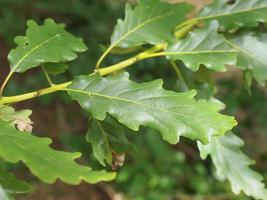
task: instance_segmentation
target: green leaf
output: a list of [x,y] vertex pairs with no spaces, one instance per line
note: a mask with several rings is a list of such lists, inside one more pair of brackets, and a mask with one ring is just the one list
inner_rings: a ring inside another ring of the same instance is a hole
[[176,4],[170,4],[161,2],[158,0],[152,0],[148,2],[140,2],[134,9],[128,4],[126,5],[125,12],[125,16],[124,20],[119,19],[112,35],[111,40],[111,48],[115,47],[128,48],[138,46],[146,43],[153,44],[159,44],[172,41],[174,38],[172,32],[176,25],[180,23],[185,20],[186,14],[191,10],[191,6],[184,3]]
[[0,157],[9,162],[14,163],[21,161],[27,166],[33,174],[43,181],[47,183],[52,183],[59,179],[66,183],[71,184],[79,184],[82,180],[89,183],[95,183],[101,181],[107,181],[113,179],[115,175],[114,173],[110,173],[103,171],[93,171],[88,167],[80,165],[73,160],[80,157],[82,155],[79,153],[71,153],[60,151],[56,151],[49,147],[52,141],[48,138],[40,138],[33,135],[27,132],[22,132],[17,130],[6,122],[0,120]]
[[80,103],[83,109],[90,113],[93,117],[99,120],[104,120],[107,112],[121,123],[133,130],[138,131],[140,125],[153,128],[159,131],[162,135],[164,139],[173,144],[178,142],[181,135],[191,139],[197,139],[206,144],[213,135],[222,135],[226,131],[232,128],[236,123],[233,117],[225,116],[218,113],[219,106],[215,104],[204,101],[197,101],[193,98],[195,95],[195,91],[184,93],[177,93],[173,91],[167,91],[162,88],[163,80],[158,80],[146,83],[138,84],[129,80],[129,74],[125,72],[103,78],[97,74],[90,76],[80,76],[75,78],[72,85],[66,89],[72,98]]
[[33,123],[30,118],[30,116],[32,113],[32,111],[31,110],[27,110],[15,111],[15,109],[13,107],[4,105],[0,105],[0,120],[2,120],[8,122],[19,129],[20,130],[26,130],[30,132],[31,132]]
[[202,10],[199,15],[199,19],[207,20],[211,20],[216,19],[219,21],[222,28],[227,30],[236,28],[241,27],[250,27],[257,26],[258,22],[267,22],[267,0],[236,0],[232,1],[226,0],[215,0],[212,4],[205,6]]
[[53,75],[57,75],[63,73],[68,69],[68,65],[64,63],[47,63],[43,64],[43,65],[47,73]]
[[260,85],[264,86],[266,82],[267,78],[267,34],[265,33],[260,33],[249,31],[247,32],[242,32],[244,33],[229,36],[226,40],[228,44],[232,46],[236,49],[240,51],[240,54],[238,58],[237,65],[239,67],[244,70],[251,70],[255,78]]
[[214,137],[208,145],[203,145],[199,142],[198,145],[202,159],[206,159],[209,154],[215,166],[218,177],[223,180],[227,179],[231,182],[232,189],[235,194],[239,194],[242,190],[247,195],[258,199],[267,200],[267,191],[263,182],[262,183],[263,178],[260,174],[252,170],[249,166],[255,163],[254,161],[248,158],[241,150],[241,147],[245,144],[242,140],[232,133],[228,133],[223,136],[219,137]]
[[30,186],[24,181],[19,180],[12,174],[0,168],[0,199],[3,200],[8,200],[13,199],[14,195],[18,194],[25,193],[29,192],[30,188]]
[[184,39],[177,40],[177,41],[169,46],[165,51],[166,55],[170,55],[167,57],[172,60],[181,60],[184,62],[185,66],[194,71],[197,71],[201,65],[205,65],[209,69],[220,71],[226,71],[227,69],[224,64],[234,65],[236,63],[237,51],[225,43],[223,36],[222,36],[217,33],[219,26],[218,22],[213,21],[204,28],[202,29],[196,29],[188,34]]
[[106,166],[105,161],[110,165],[112,164],[113,158],[113,152],[117,153],[118,154],[122,154],[129,151],[132,152],[134,148],[132,144],[128,141],[124,128],[114,119],[108,115],[106,119],[104,121],[100,121],[93,119],[92,119],[89,124],[89,128],[86,137],[87,142],[91,143],[92,145],[94,154],[97,159],[102,165]]
[[20,36],[16,37],[15,41],[18,46],[9,53],[8,58],[10,65],[12,73],[17,72],[24,72],[29,69],[39,66],[41,64],[48,62],[65,62],[73,60],[77,58],[77,54],[76,53],[85,51],[87,48],[81,39],[75,37],[64,29],[64,25],[60,24],[56,24],[52,19],[46,19],[43,25],[38,25],[35,21],[31,20],[27,21],[28,28],[25,36]]

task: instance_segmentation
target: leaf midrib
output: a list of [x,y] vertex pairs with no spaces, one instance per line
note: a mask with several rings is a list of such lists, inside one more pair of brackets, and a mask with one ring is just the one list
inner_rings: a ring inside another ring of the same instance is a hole
[[228,12],[228,13],[226,12],[221,14],[215,15],[210,15],[206,16],[198,17],[195,19],[202,20],[207,20],[215,18],[227,16],[244,13],[257,10],[263,9],[267,9],[267,5],[265,6],[257,7],[249,9],[240,10],[235,12]]
[[249,52],[245,49],[242,47],[238,45],[237,45],[230,40],[228,40],[228,39],[224,37],[225,42],[234,48],[238,50],[243,53],[249,57],[258,61],[264,65],[265,67],[267,64],[265,63],[261,60],[255,55],[253,53]]
[[[238,51],[236,50],[211,50],[213,51],[207,50],[199,51],[195,51],[191,50],[193,51],[186,51],[182,52],[184,51],[176,52],[163,52],[163,54],[170,55],[185,55],[200,54],[212,54],[217,53],[215,54],[219,53],[217,54],[226,53],[238,53]],[[154,55],[161,54],[159,53],[155,53]]]
[[[53,162],[55,160],[53,159],[48,159],[52,157],[50,157],[44,158],[46,157],[41,157],[40,155],[35,153],[35,152],[30,150],[19,144],[14,142],[15,141],[9,138],[11,137],[16,138],[21,140],[21,139],[25,140],[26,139],[13,134],[8,136],[0,132],[0,136],[3,137],[18,148],[29,153],[31,156],[36,158],[39,160],[44,161],[50,164],[50,166],[52,162],[54,165],[57,165],[57,169],[62,169],[61,165],[58,164],[58,162]],[[31,164],[33,160],[25,159],[25,157],[17,157],[14,159],[16,159],[15,161],[13,160],[10,162],[17,162],[22,161],[26,163],[31,170],[33,170],[34,166],[33,168]],[[69,155],[73,154],[73,160],[71,160],[73,164],[80,168],[78,170],[76,167],[76,172],[82,172],[80,171],[82,167],[86,167],[86,169],[89,173],[92,169],[91,168],[86,166],[80,165],[74,161],[75,157],[74,158],[75,153],[69,153]],[[64,173],[67,174],[68,171],[72,169],[64,167],[65,171]],[[59,178],[63,179],[63,176],[60,176],[58,175]],[[65,159],[69,159],[72,157],[65,157]],[[59,151],[55,150],[55,151],[59,152],[63,152],[61,151]],[[24,134],[29,134],[27,133],[21,133]],[[54,170],[54,172],[56,171],[58,170]],[[55,180],[54,178],[53,176],[53,180]],[[53,169],[53,168],[54,167],[50,168]],[[86,176],[83,177],[86,178]],[[63,153],[65,153],[64,151]],[[36,170],[35,171],[36,173]],[[39,175],[38,176],[39,178]]]
[[42,46],[47,43],[56,38],[60,36],[62,34],[57,34],[49,38],[37,45],[24,55],[17,63],[13,68],[13,69],[10,71],[15,72],[20,65],[23,61],[27,57]]
[[[102,134],[105,142],[108,147],[108,148],[111,153],[112,149],[111,148],[108,140],[106,131],[104,129],[101,124],[97,119],[96,122],[100,130],[100,131]],[[103,160],[108,160],[106,158]]]
[[131,30],[129,31],[125,34],[119,39],[111,45],[109,49],[113,49],[116,46],[122,41],[130,35],[137,31],[139,29],[146,25],[162,18],[175,14],[177,12],[172,11],[172,12],[167,13],[163,15],[158,16],[150,19],[140,24],[139,24]]
[[105,95],[97,93],[89,92],[81,90],[74,89],[68,88],[63,89],[62,90],[71,92],[82,93],[91,96],[97,96],[109,99],[112,99],[120,101],[129,102],[129,103],[141,105],[152,109],[174,114],[174,115],[178,115],[191,118],[196,119],[203,121],[211,122],[210,120],[198,117],[192,116],[193,115],[188,115],[181,113],[170,111],[172,110],[164,109],[160,108],[149,105],[150,104],[141,103],[137,101],[132,100],[124,98],[117,97],[113,96]]

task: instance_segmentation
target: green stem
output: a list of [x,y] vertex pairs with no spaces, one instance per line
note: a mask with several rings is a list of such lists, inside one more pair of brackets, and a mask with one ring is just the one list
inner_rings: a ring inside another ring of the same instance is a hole
[[[102,76],[104,76],[112,73],[125,68],[139,61],[150,58],[155,57],[177,54],[178,53],[168,52],[157,52],[163,50],[166,48],[166,44],[160,44],[162,45],[157,45],[152,48],[133,57],[114,65],[104,68],[96,70],[97,71],[89,75],[92,75],[98,73]],[[4,97],[0,98],[0,104],[9,104],[18,102],[34,98],[51,93],[52,93],[63,90],[71,84],[73,82],[66,82],[68,83],[63,83],[58,85],[54,85],[48,88],[20,95],[9,97]],[[182,53],[184,52],[179,52]]]
[[177,39],[180,39],[186,36],[189,31],[192,30],[192,29],[195,25],[199,23],[199,22],[197,18],[192,18],[194,19],[188,20],[185,22],[179,25],[175,28],[174,34]]
[[47,71],[43,65],[42,67],[41,67],[49,84],[50,86],[54,86],[55,85],[51,79]]
[[3,95],[3,92],[5,87],[13,74],[13,73],[14,72],[10,71],[3,83],[0,89],[0,99]]
[[[89,75],[92,75],[98,73],[103,76],[104,76],[117,71],[125,68],[135,63],[144,59],[149,58],[149,55],[161,50],[162,50],[167,46],[162,44],[160,45],[154,46],[154,47],[133,57],[114,65],[104,68],[96,70],[97,71]],[[27,93],[25,94],[8,97],[4,97],[0,98],[0,104],[8,104],[15,103],[26,100],[34,98],[41,96],[59,91],[61,91],[68,87],[72,82],[67,82],[57,85],[52,85],[51,87],[32,92]]]
[[99,69],[102,62],[109,53],[114,47],[115,46],[110,46],[101,56],[97,62],[96,65],[96,70],[98,70]]
[[69,86],[72,82],[68,82],[61,84],[52,86],[48,88],[43,89],[28,93],[20,95],[18,95],[10,97],[2,97],[0,100],[0,104],[7,104],[14,103],[30,99],[34,98],[48,94],[53,93],[57,91],[59,91]]
[[108,74],[112,73],[116,71],[121,70],[133,64],[143,60],[147,58],[152,54],[152,55],[157,52],[165,49],[166,48],[166,44],[159,44],[161,45],[157,45],[148,50],[138,54],[137,55],[119,63],[114,65],[112,65],[108,67],[97,69],[96,70],[100,75],[104,76]]
[[[48,94],[63,90],[71,84],[73,82],[68,82],[57,85],[52,85],[51,87],[32,92],[30,92],[25,94],[8,97],[1,97],[0,100],[0,104],[8,104],[15,103],[26,100],[34,98]],[[154,47],[129,59],[125,61],[123,61],[115,65],[101,69],[97,70],[93,73],[89,75],[94,75],[97,71],[101,76],[107,75],[114,72],[127,67],[133,64],[134,63],[144,59],[148,57],[148,55],[163,49],[167,46],[165,45],[158,45]],[[8,80],[9,78],[5,79]]]
[[178,80],[179,78],[185,87],[185,90],[188,91],[189,89],[188,85],[183,77],[183,76],[180,70],[174,61],[172,61],[170,62],[172,67],[176,73]]
[[[119,63],[105,68],[99,69],[100,64],[112,49],[113,49],[114,45],[109,47],[100,58],[97,63],[95,72],[90,75],[98,73],[103,76],[104,76],[117,71],[125,68],[133,64],[142,60],[154,57],[170,55],[184,54],[185,52],[176,53],[174,52],[162,52],[167,46],[167,44],[159,44],[148,50],[138,54],[135,56]],[[50,78],[45,70],[44,70],[47,79],[51,87],[32,92],[27,93],[25,94],[8,97],[3,97],[2,94],[3,90],[11,76],[13,75],[13,71],[9,73],[0,90],[0,104],[9,104],[31,99],[36,97],[63,90],[73,82],[68,82],[57,85],[54,85]],[[182,29],[177,31],[175,35],[177,39],[184,37],[193,27],[194,25],[198,23],[198,19],[193,19],[187,21],[176,28]]]
[[[183,37],[198,23],[200,18],[194,18],[189,20],[188,20],[183,23],[179,25],[175,28],[175,36],[178,40],[179,39]],[[116,45],[117,44],[112,44],[114,45],[109,46],[99,59],[96,64],[96,70],[99,70],[100,66],[102,62],[105,58],[112,50]]]

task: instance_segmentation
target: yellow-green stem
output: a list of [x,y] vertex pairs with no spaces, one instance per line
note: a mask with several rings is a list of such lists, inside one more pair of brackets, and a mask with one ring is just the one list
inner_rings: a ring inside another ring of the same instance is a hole
[[[199,22],[198,18],[195,18],[188,20],[183,23],[179,25],[175,28],[175,32],[174,33],[176,38],[178,39],[183,37]],[[98,71],[100,68],[101,63],[102,63],[105,58],[113,49],[116,45],[118,43],[115,43],[107,48],[106,50],[101,56],[98,60],[96,64],[96,70]]]
[[43,89],[28,93],[20,95],[18,95],[10,97],[4,97],[0,98],[0,104],[5,104],[14,103],[30,99],[41,96],[52,93],[58,91],[59,91],[69,86],[72,82],[68,82],[61,84],[52,86],[48,88]]
[[183,76],[179,68],[174,61],[170,61],[172,67],[176,73],[178,79],[180,79],[180,80],[184,85],[186,90],[190,90],[189,89],[188,85],[183,77]]
[[149,55],[156,53],[156,52],[164,50],[166,48],[166,44],[159,44],[161,45],[157,45],[148,50],[138,54],[137,55],[119,63],[108,67],[97,69],[96,70],[100,75],[104,76],[111,73],[116,71],[121,70],[131,65],[147,58],[149,58]]
[[189,31],[192,30],[192,29],[195,25],[199,23],[198,19],[194,18],[194,19],[189,20],[184,23],[183,23],[179,25],[175,28],[174,34],[177,39],[180,39],[186,36]]
[[[98,73],[103,76],[104,76],[117,71],[125,68],[137,62],[150,57],[150,54],[152,54],[164,49],[166,46],[166,44],[160,44],[162,45],[157,45],[148,50],[137,55],[133,57],[114,65],[104,68],[98,70],[90,75],[92,75],[96,73]],[[0,104],[8,104],[15,103],[26,100],[34,98],[48,94],[63,90],[71,84],[73,82],[66,82],[68,83],[64,83],[56,85],[52,85],[51,87],[31,92],[24,94],[8,97],[1,97],[0,100]]]
[[[106,51],[100,58],[97,64],[97,68],[94,73],[90,74],[92,75],[96,73],[98,73],[103,76],[104,76],[117,71],[125,68],[133,64],[142,60],[154,57],[170,55],[175,55],[178,53],[170,52],[162,52],[167,46],[167,44],[159,44],[144,52],[140,53],[133,57],[114,65],[105,68],[99,69],[100,64],[108,53],[113,49],[113,46],[109,47]],[[13,72],[10,72],[7,77],[2,86],[0,92],[0,104],[9,104],[18,102],[34,98],[40,96],[52,93],[59,91],[61,91],[68,87],[72,82],[68,82],[56,85],[53,85],[52,81],[50,80],[51,87],[28,93],[9,97],[3,97],[2,94],[3,90],[11,76],[12,76]],[[194,20],[189,20],[177,27],[181,28],[181,30],[176,31],[176,35],[175,33],[177,39],[184,37],[193,27],[197,22],[198,24],[198,20],[192,19]],[[50,78],[47,77],[49,81]]]
[[0,89],[0,99],[3,95],[3,93],[4,89],[12,75],[14,74],[12,73],[14,72],[10,71],[3,83]]
[[49,75],[47,71],[43,65],[42,68],[42,69],[47,80],[50,86],[51,86],[55,85]]

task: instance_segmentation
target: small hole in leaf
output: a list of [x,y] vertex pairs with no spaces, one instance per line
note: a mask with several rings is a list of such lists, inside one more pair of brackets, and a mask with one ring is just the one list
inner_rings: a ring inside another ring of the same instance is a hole
[[232,5],[236,3],[236,0],[228,0],[227,3],[228,5]]
[[30,44],[27,42],[25,42],[25,46],[28,46]]

